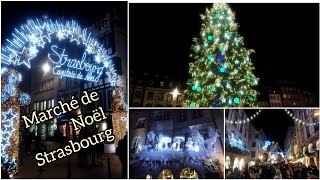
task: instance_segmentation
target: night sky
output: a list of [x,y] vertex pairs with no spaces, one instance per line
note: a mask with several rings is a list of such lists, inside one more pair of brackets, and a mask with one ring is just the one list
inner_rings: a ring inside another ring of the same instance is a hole
[[[305,87],[313,88],[311,89],[318,94],[319,78],[319,4],[256,4],[240,3],[242,4],[229,4],[236,15],[236,22],[240,25],[239,32],[244,38],[245,45],[247,49],[254,49],[256,53],[251,56],[256,70],[255,74],[261,78],[260,84],[266,81],[274,82],[279,79],[293,80]],[[204,13],[206,7],[210,8],[212,4],[129,4],[130,9],[129,13],[130,19],[129,23],[130,27],[130,68],[140,71],[156,72],[171,75],[172,78],[180,80],[184,82],[188,79],[189,73],[189,69],[188,64],[190,60],[189,56],[191,52],[192,38],[199,37],[201,24],[199,15]]]
[[[287,131],[289,127],[294,125],[294,123],[291,117],[286,113],[284,109],[265,109],[261,111],[261,112],[258,116],[251,121],[253,125],[257,130],[262,129],[266,135],[269,141],[274,141],[279,143],[280,148],[284,151],[284,139],[285,141]],[[244,110],[246,113],[248,117],[250,117],[258,111],[256,110]]]
[[[109,2],[93,1],[87,2],[79,1],[75,2],[69,1],[37,2],[13,2],[1,2],[1,20],[2,43],[6,36],[10,35],[14,28],[18,27],[29,19],[40,18],[38,17],[46,16],[53,19],[60,18],[64,18],[67,20],[77,20],[83,28],[91,25],[101,18],[105,16],[106,12],[109,12],[111,8],[115,8],[122,13],[127,14],[127,2]],[[124,18],[128,17],[125,14]]]

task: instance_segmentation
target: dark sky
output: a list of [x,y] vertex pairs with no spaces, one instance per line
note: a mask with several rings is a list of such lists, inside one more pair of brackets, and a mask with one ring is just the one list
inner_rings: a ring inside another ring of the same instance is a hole
[[[59,18],[64,18],[67,20],[76,20],[80,23],[83,28],[89,26],[102,17],[104,17],[106,12],[109,12],[111,8],[115,8],[122,13],[127,13],[127,2],[98,2],[92,1],[88,2],[76,1],[62,1],[40,2],[20,2],[13,2],[1,2],[1,25],[3,37],[10,35],[14,28],[19,26],[24,23],[29,19],[39,18],[45,15],[52,19]],[[126,14],[124,17],[127,18]],[[1,38],[3,43],[3,38]]]
[[[256,118],[251,121],[253,125],[257,130],[262,129],[269,139],[267,140],[278,142],[281,149],[284,151],[284,142],[288,128],[289,126],[293,126],[294,124],[292,118],[288,116],[284,109],[265,109],[261,111],[261,112]],[[255,113],[258,111],[256,110],[245,110],[246,113],[248,117],[250,117]]]
[[[318,4],[257,4],[241,3],[239,4],[230,4],[231,8],[236,14],[236,22],[240,25],[239,32],[244,38],[245,45],[247,49],[253,49],[257,52],[251,56],[256,68],[256,75],[261,78],[260,82],[280,79],[293,80],[297,82],[313,88],[315,92],[318,92],[319,78],[319,8]],[[130,9],[129,13],[130,19],[129,23],[130,27],[130,68],[152,72],[157,72],[166,73],[177,79],[184,81],[188,80],[189,72],[188,64],[190,61],[189,55],[193,37],[199,37],[201,23],[199,14],[204,13],[206,7],[210,8],[212,4],[130,4]]]

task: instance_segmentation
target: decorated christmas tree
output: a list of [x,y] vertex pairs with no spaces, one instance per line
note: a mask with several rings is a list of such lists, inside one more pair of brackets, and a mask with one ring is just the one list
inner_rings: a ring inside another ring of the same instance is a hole
[[214,107],[237,106],[241,107],[248,106],[255,106],[258,93],[254,88],[258,83],[258,79],[253,73],[254,67],[249,56],[253,51],[245,48],[243,38],[237,33],[238,27],[235,21],[235,15],[227,4],[217,3],[219,4],[213,4],[212,8],[206,10],[205,14],[201,16],[202,23],[201,28],[200,37],[192,39],[194,43],[192,47],[193,52],[190,56],[193,61],[189,66],[190,78],[187,83],[188,88],[185,92],[185,106],[194,107]]

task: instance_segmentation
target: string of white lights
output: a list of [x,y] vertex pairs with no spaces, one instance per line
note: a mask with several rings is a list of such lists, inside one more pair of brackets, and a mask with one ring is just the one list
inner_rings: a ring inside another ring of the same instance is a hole
[[256,113],[251,116],[246,118],[246,120],[226,120],[227,123],[236,124],[240,124],[244,123],[249,122],[255,118],[260,114],[262,110],[260,108]]
[[298,122],[303,125],[311,126],[312,125],[316,125],[316,123],[319,123],[319,119],[318,118],[318,122],[308,123],[307,123],[302,119],[295,117],[293,113],[286,109],[285,110],[285,111],[288,115],[289,116],[296,122]]

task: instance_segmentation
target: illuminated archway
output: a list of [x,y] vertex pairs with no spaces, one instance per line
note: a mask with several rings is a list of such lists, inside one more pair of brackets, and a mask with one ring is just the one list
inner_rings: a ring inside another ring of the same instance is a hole
[[[17,89],[17,85],[22,81],[22,75],[11,67],[23,66],[31,69],[31,62],[43,51],[47,49],[51,50],[48,54],[49,62],[53,64],[52,73],[57,75],[61,78],[66,77],[95,82],[99,81],[102,74],[106,74],[110,86],[115,87],[113,94],[117,100],[116,104],[112,106],[114,113],[112,120],[117,129],[114,129],[115,141],[117,141],[124,136],[124,132],[118,133],[120,137],[116,135],[120,127],[126,128],[127,116],[127,108],[122,91],[119,90],[119,87],[124,87],[120,77],[117,73],[113,62],[108,56],[107,50],[91,34],[88,29],[82,29],[80,25],[75,21],[54,20],[45,18],[41,19],[29,20],[18,28],[15,28],[11,37],[6,40],[1,49],[1,62],[2,66],[1,70],[2,82],[1,94],[2,114],[2,139],[1,164],[9,164],[8,171],[14,171],[10,174],[15,174],[17,168],[18,153],[17,146],[11,144],[17,144],[19,141],[15,134],[19,131],[19,113],[20,105],[28,104],[31,100],[29,95],[21,92]],[[69,57],[67,50],[58,46],[59,42],[65,42],[85,50],[84,51],[81,58]],[[91,56],[93,60],[92,62],[87,61],[86,56]],[[119,119],[123,123],[115,122],[114,119]],[[122,107],[118,107],[120,103]],[[57,41],[57,44],[52,43]]]
[[171,170],[167,169],[163,169],[160,173],[158,177],[158,179],[173,179],[173,174]]
[[185,168],[181,171],[180,175],[180,179],[198,179],[198,173],[193,169],[189,168]]

